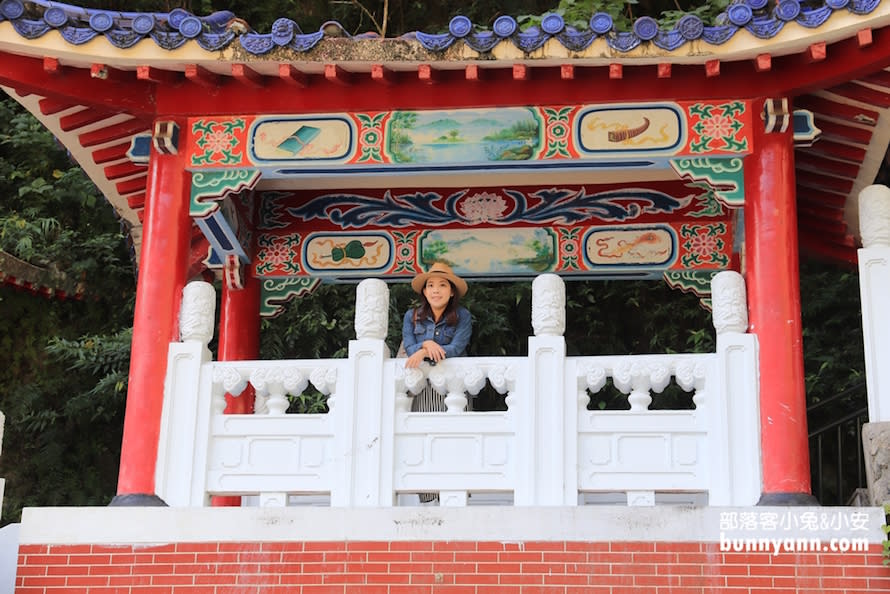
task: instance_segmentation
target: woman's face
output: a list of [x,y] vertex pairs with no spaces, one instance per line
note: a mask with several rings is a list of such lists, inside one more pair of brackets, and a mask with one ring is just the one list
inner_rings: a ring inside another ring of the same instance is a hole
[[447,306],[449,301],[453,295],[453,289],[451,283],[447,280],[443,278],[436,278],[434,277],[427,280],[423,290],[424,295],[434,311],[443,311]]

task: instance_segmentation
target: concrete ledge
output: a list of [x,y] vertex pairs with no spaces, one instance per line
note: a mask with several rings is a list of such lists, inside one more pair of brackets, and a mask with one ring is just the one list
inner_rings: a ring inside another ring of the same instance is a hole
[[192,542],[395,541],[578,541],[719,542],[721,538],[824,539],[867,539],[871,545],[883,542],[884,511],[879,507],[755,507],[731,508],[666,506],[655,507],[584,506],[580,507],[377,508],[371,509],[302,507],[270,508],[141,508],[112,507],[26,508],[23,512],[19,544],[149,544]]

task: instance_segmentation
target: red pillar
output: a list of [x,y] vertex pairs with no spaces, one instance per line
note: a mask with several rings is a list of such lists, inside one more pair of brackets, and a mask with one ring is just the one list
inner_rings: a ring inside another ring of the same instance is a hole
[[189,261],[189,249],[192,223],[189,214],[190,176],[186,170],[183,155],[164,155],[152,149],[148,173],[146,203],[136,296],[127,400],[125,414],[117,494],[111,505],[164,505],[155,493],[155,474],[168,347],[170,342],[178,339],[178,314]]
[[[747,287],[750,331],[759,336],[760,402],[763,490],[760,504],[816,504],[811,492],[800,305],[798,242],[795,196],[795,178],[792,131],[765,133],[761,120],[755,118],[754,154],[745,159],[746,202],[745,207],[745,275]],[[762,102],[755,102],[755,109],[761,110]]]
[[[256,359],[259,354],[259,338],[260,322],[259,315],[260,293],[260,282],[248,270],[245,274],[243,290],[233,290],[223,286],[221,297],[218,358],[221,361],[230,361]],[[248,385],[244,392],[236,398],[227,393],[225,414],[253,414],[254,394],[252,386]],[[241,506],[241,496],[218,496],[211,499],[212,506]]]

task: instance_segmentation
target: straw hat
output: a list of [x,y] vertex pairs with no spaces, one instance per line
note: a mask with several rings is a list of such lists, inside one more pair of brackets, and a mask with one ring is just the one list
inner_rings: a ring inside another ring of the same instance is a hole
[[411,282],[411,286],[415,292],[421,293],[428,279],[432,277],[441,277],[450,281],[456,289],[459,297],[463,297],[466,293],[468,289],[467,283],[453,272],[452,268],[445,263],[437,262],[432,265],[428,271],[417,275]]

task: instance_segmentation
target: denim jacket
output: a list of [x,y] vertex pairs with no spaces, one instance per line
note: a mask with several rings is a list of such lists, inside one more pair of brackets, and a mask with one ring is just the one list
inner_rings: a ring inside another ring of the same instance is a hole
[[446,358],[464,356],[472,333],[472,321],[470,312],[465,308],[459,307],[457,311],[458,317],[457,323],[454,327],[447,324],[444,315],[437,324],[429,317],[420,319],[415,323],[413,318],[414,310],[410,309],[406,312],[403,322],[403,345],[408,356],[412,355],[420,349],[424,340],[433,340],[442,346],[445,352]]

